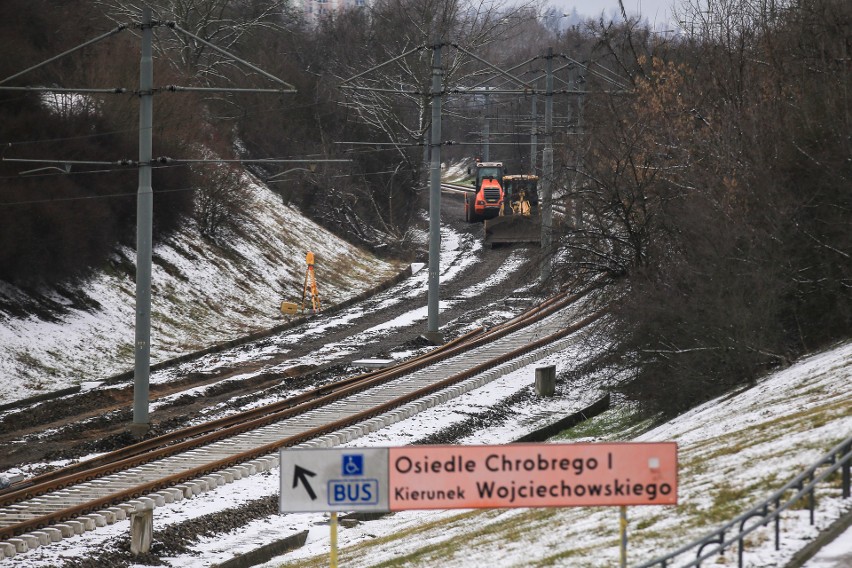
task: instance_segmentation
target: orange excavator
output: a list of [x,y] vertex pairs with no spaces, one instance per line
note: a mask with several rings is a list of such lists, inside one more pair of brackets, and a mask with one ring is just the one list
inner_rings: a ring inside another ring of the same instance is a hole
[[474,186],[475,192],[465,196],[465,220],[469,222],[478,222],[499,216],[504,202],[503,179],[505,170],[502,162],[483,162],[477,161],[474,168],[469,168],[468,173],[475,176]]

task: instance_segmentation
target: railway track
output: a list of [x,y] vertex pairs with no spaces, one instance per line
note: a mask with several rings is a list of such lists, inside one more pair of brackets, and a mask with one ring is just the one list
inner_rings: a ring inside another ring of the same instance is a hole
[[394,367],[352,377],[261,408],[135,444],[121,450],[16,484],[0,494],[0,559],[124,519],[134,512],[153,508],[277,466],[277,449],[290,446],[327,447],[342,443],[395,422],[461,394],[564,347],[569,336],[599,318],[603,313],[569,317],[570,311],[598,286],[592,286],[574,295],[561,294],[492,329],[477,329],[435,350]]
[[472,186],[467,185],[441,182],[441,189],[448,192],[455,193],[465,194],[474,192]]

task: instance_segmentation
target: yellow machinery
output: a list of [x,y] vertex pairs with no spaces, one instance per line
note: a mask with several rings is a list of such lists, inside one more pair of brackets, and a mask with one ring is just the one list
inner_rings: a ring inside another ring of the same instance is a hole
[[500,244],[517,243],[541,243],[541,224],[538,203],[537,184],[540,177],[530,174],[504,175],[503,180],[505,197],[499,216],[484,222],[485,242],[490,243],[492,247]]
[[309,251],[306,256],[307,269],[303,292],[302,310],[304,313],[307,303],[308,292],[310,291],[310,295],[313,313],[321,311],[321,303],[320,296],[318,291],[314,269],[314,254]]
[[282,301],[280,307],[281,313],[287,316],[292,316],[300,313],[304,313],[306,308],[309,294],[313,313],[321,311],[321,301],[317,286],[314,268],[315,257],[313,253],[309,251],[306,255],[307,270],[304,285],[301,307],[298,303],[286,301]]

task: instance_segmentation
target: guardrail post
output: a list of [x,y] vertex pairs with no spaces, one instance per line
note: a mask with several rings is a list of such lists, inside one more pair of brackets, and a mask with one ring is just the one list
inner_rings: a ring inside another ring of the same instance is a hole
[[[778,551],[780,550],[780,514],[775,516],[775,550]],[[775,500],[775,506],[776,512],[780,507],[780,498]]]
[[[812,486],[809,492],[808,497],[810,513],[810,525],[814,525],[815,519],[815,488]],[[813,473],[809,477],[809,484],[813,483]]]
[[841,469],[842,473],[842,494],[844,499],[850,497],[850,479],[852,476],[850,473],[850,469],[852,469],[852,458],[850,458],[850,453],[852,453],[852,443],[845,445],[841,453],[841,459],[845,459]]

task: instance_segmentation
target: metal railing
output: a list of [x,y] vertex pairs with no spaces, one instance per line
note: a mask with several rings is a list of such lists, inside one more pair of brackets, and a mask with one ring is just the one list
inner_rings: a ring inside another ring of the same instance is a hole
[[[738,552],[738,566],[742,568],[745,543],[745,539],[748,535],[774,521],[775,543],[775,550],[779,550],[781,536],[780,525],[782,513],[806,498],[810,516],[810,525],[814,524],[816,498],[815,493],[816,487],[837,472],[841,471],[841,486],[843,499],[850,498],[850,466],[852,466],[852,436],[849,436],[801,474],[759,504],[703,537],[672,552],[636,566],[633,568],[649,568],[655,566],[666,568],[674,565],[675,559],[695,550],[695,558],[683,564],[678,564],[679,568],[700,567],[702,562],[722,552],[736,544]],[[784,495],[791,491],[796,492],[788,499],[784,500]],[[820,468],[825,468],[818,474]]]

